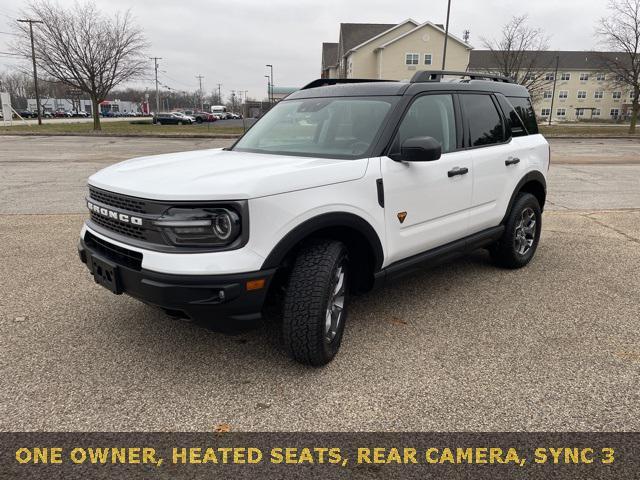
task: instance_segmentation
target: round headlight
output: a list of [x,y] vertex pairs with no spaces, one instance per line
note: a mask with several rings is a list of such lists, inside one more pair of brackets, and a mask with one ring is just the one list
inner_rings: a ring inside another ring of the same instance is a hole
[[216,216],[213,222],[213,231],[221,240],[225,240],[229,238],[232,232],[233,228],[233,222],[231,216],[226,212]]

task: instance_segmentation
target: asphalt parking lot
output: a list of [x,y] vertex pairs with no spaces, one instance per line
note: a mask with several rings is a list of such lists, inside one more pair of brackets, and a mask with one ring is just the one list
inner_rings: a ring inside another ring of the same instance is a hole
[[86,176],[120,159],[155,153],[223,146],[230,140],[66,137],[0,137],[0,256],[0,430],[212,430],[217,424],[228,423],[233,430],[408,431],[634,431],[640,428],[640,142],[629,140],[553,140],[550,190],[541,243],[534,262],[520,272],[495,269],[483,251],[410,277],[354,301],[341,352],[334,362],[322,369],[310,369],[293,363],[281,352],[272,323],[238,335],[224,335],[165,315],[125,296],[115,296],[95,284],[75,254],[78,232],[85,216],[83,202]]

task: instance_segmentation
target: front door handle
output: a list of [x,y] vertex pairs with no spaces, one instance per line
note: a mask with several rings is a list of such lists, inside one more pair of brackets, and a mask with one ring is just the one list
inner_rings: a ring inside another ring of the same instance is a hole
[[505,161],[505,165],[508,166],[518,164],[520,161],[520,159],[516,157],[511,157]]
[[448,172],[448,177],[453,177],[459,175],[464,175],[468,173],[468,168],[464,167],[456,167],[449,171]]

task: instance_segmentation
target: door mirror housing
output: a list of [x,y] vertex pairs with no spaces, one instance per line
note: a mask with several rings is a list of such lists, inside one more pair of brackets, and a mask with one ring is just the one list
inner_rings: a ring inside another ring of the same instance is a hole
[[439,159],[442,154],[442,144],[432,137],[426,136],[408,138],[402,143],[400,155],[397,155],[395,159],[410,162],[434,161]]

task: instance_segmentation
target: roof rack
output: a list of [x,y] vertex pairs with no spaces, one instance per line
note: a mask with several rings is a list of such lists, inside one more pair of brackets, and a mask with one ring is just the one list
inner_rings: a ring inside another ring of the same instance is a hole
[[454,71],[438,70],[434,71],[419,71],[414,74],[410,81],[411,83],[432,82],[438,82],[442,81],[443,76],[452,76],[467,77],[472,80],[486,80],[507,83],[514,83],[513,80],[507,77],[487,73]]
[[327,86],[339,84],[364,83],[371,82],[391,82],[394,80],[370,79],[361,79],[349,78],[345,79],[329,78],[321,78],[313,81],[302,87],[301,90],[309,89],[323,86]]

